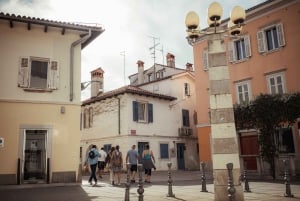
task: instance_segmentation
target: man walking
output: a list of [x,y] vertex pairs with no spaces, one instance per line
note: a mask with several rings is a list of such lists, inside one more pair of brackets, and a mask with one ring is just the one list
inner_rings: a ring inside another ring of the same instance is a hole
[[93,185],[92,181],[94,178],[95,183],[94,186],[97,185],[97,181],[96,172],[98,162],[98,158],[100,155],[97,149],[96,145],[92,145],[92,147],[89,151],[86,157],[85,166],[86,166],[88,162],[90,166],[91,174],[89,178],[89,180],[88,180],[90,185]]
[[105,160],[107,156],[107,154],[104,150],[104,148],[103,146],[99,152],[100,156],[98,159],[98,171],[99,169],[98,174],[99,178],[102,178],[102,175],[101,174],[104,170],[106,163],[105,165]]
[[138,152],[135,150],[136,146],[137,145],[132,145],[132,148],[129,150],[128,151],[126,157],[126,162],[131,164],[131,169],[130,167],[131,175],[131,183],[135,183],[135,177],[137,170],[138,156]]

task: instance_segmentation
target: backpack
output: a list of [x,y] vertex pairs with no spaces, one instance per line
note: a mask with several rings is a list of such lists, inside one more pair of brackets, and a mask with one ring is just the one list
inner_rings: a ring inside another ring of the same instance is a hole
[[90,159],[94,159],[95,158],[95,154],[93,150],[89,151],[88,155]]

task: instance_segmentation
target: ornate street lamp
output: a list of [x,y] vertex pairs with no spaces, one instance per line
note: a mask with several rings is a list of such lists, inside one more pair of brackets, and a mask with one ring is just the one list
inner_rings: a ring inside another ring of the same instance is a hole
[[[216,201],[231,200],[243,201],[244,199],[243,189],[239,180],[240,172],[240,166],[238,144],[234,120],[232,97],[230,90],[231,87],[229,73],[226,56],[226,52],[224,48],[224,36],[229,34],[235,36],[240,34],[246,15],[244,9],[238,6],[235,6],[230,13],[230,19],[227,27],[221,26],[221,21],[223,10],[220,4],[214,1],[209,7],[207,20],[208,24],[208,28],[202,31],[199,26],[199,16],[193,11],[188,13],[185,21],[188,35],[187,40],[192,46],[197,45],[197,42],[200,41],[199,37],[205,36],[207,37],[208,51],[208,60],[209,68],[208,72],[209,84],[210,118],[211,136],[212,158],[214,181],[214,195]],[[229,179],[226,165],[228,163],[232,164],[232,170]]]

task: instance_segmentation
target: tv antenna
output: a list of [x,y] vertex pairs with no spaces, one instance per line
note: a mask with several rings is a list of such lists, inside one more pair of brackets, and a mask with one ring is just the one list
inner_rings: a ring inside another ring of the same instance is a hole
[[153,80],[157,79],[156,78],[156,69],[155,65],[156,59],[156,46],[157,46],[161,43],[156,43],[156,40],[159,40],[159,38],[151,36],[147,36],[153,39],[153,46],[149,48],[149,51],[153,51],[152,50],[154,51],[151,53],[153,56],[154,63],[153,68]]

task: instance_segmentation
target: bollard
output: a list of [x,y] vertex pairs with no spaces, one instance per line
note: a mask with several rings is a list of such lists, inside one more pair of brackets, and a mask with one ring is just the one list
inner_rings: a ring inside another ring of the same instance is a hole
[[126,164],[127,168],[127,181],[125,185],[126,186],[125,191],[125,197],[124,201],[130,201],[130,193],[129,195],[130,189],[130,172],[131,164],[129,163]]
[[289,174],[287,165],[287,161],[285,160],[283,160],[284,165],[285,169],[284,178],[286,189],[286,193],[285,191],[284,197],[294,197],[294,196],[291,192],[291,190],[289,180]]
[[233,163],[227,163],[226,165],[228,172],[228,193],[229,201],[235,201],[235,189],[233,183]]
[[201,162],[202,174],[201,178],[202,180],[201,184],[202,186],[201,192],[208,192],[206,187],[206,183],[205,168],[206,164],[203,162]]
[[168,192],[167,197],[175,197],[175,194],[173,194],[172,189],[172,182],[171,173],[171,169],[172,163],[170,162],[167,163],[168,169]]
[[143,186],[143,182],[142,182],[143,180],[142,176],[143,170],[143,165],[141,164],[136,165],[138,166],[138,169],[139,179],[137,192],[138,194],[138,201],[143,201],[143,195],[144,191]]
[[250,190],[248,181],[247,176],[247,169],[246,171],[247,166],[246,168],[247,164],[245,161],[244,166],[243,176],[244,184],[244,192],[251,192],[251,190]]

